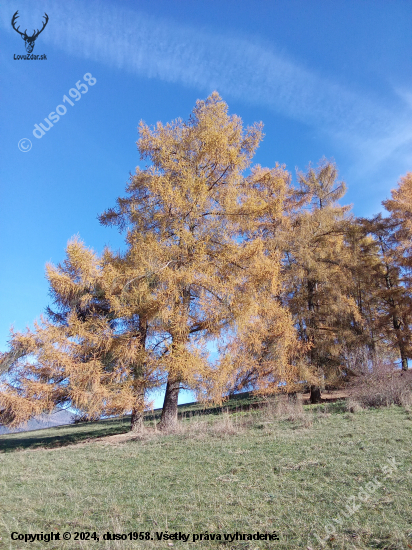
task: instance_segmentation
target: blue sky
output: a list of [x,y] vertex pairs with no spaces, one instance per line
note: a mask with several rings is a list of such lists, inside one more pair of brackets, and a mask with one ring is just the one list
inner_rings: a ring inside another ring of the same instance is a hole
[[[0,274],[0,351],[5,351],[11,324],[19,331],[32,324],[50,302],[44,272],[45,262],[62,262],[68,238],[76,234],[99,253],[106,244],[115,249],[123,248],[123,237],[113,229],[100,226],[96,217],[123,195],[129,175],[138,166],[145,167],[136,150],[137,129],[140,119],[150,124],[188,117],[196,101],[217,90],[228,104],[230,112],[240,115],[246,125],[263,120],[266,134],[254,160],[265,167],[284,162],[293,175],[324,156],[335,159],[341,177],[349,186],[344,202],[353,204],[354,214],[368,216],[378,212],[401,175],[412,169],[412,109],[411,34],[412,4],[411,0],[229,0],[49,1],[9,0],[0,4],[1,52],[1,85],[0,248],[2,263]],[[23,39],[11,28],[11,18],[18,9],[20,31],[40,29],[45,12],[50,22],[36,41],[33,54],[46,54],[47,61],[14,60],[14,56],[26,54]],[[33,136],[34,127],[63,103],[68,110],[40,140]],[[89,72],[97,81],[72,107],[62,99]],[[18,142],[25,137],[33,142],[29,152],[19,151]]]

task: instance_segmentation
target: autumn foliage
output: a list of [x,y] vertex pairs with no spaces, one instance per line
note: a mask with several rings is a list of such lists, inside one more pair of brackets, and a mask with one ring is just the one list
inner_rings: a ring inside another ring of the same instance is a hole
[[[125,195],[99,217],[101,224],[118,228],[125,236],[125,251],[116,253],[106,248],[99,256],[77,237],[68,242],[64,263],[45,267],[53,304],[33,329],[11,333],[9,351],[0,356],[0,368],[3,372],[0,399],[0,422],[16,426],[33,416],[60,406],[73,406],[89,418],[132,412],[132,430],[140,430],[149,390],[167,384],[160,428],[168,429],[176,423],[179,390],[185,387],[196,391],[198,399],[219,402],[233,392],[248,388],[261,393],[294,392],[304,384],[309,385],[315,402],[325,384],[339,384],[354,373],[349,359],[357,349],[366,349],[372,362],[380,354],[398,354],[405,369],[411,353],[410,323],[411,299],[412,174],[406,175],[385,205],[391,216],[359,221],[351,215],[349,207],[338,204],[347,187],[339,181],[336,165],[325,159],[297,176],[297,187],[283,165],[266,168],[251,163],[262,136],[262,123],[244,129],[241,118],[228,114],[228,107],[216,92],[204,101],[198,101],[189,119],[149,127],[141,122],[137,148],[146,165],[131,176]],[[209,359],[211,344],[220,352],[216,361]]]

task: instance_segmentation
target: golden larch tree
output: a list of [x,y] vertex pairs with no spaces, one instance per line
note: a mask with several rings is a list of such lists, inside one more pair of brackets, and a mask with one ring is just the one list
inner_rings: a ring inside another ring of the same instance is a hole
[[48,308],[47,317],[36,323],[34,330],[27,329],[24,333],[11,332],[10,351],[2,356],[2,362],[7,369],[0,392],[0,421],[11,426],[15,426],[42,412],[50,412],[57,406],[71,406],[80,411],[89,419],[98,418],[102,415],[117,415],[132,410],[132,428],[141,429],[145,390],[156,385],[157,379],[156,360],[145,347],[146,328],[144,324],[151,313],[148,307],[148,290],[140,285],[139,289],[134,288],[135,299],[140,294],[142,316],[129,317],[120,304],[131,299],[129,288],[124,289],[128,271],[109,262],[110,252],[106,251],[104,261],[75,237],[67,245],[65,262],[56,266],[48,264],[46,272],[55,309]]
[[353,328],[354,321],[360,323],[361,318],[351,293],[351,252],[345,238],[346,231],[349,220],[348,214],[350,207],[339,205],[337,201],[342,198],[346,190],[345,183],[337,181],[338,173],[334,163],[322,158],[316,170],[310,166],[306,174],[298,173],[299,190],[290,191],[291,205],[288,215],[289,221],[284,230],[274,234],[274,244],[283,250],[283,277],[285,282],[282,295],[282,303],[290,309],[301,341],[308,346],[307,363],[311,402],[318,402],[321,398],[321,390],[325,383],[333,384],[341,378],[343,361],[343,350]]
[[[165,429],[173,426],[176,421],[179,389],[184,385],[219,399],[220,390],[235,368],[234,361],[222,361],[218,366],[208,363],[206,343],[253,321],[258,310],[256,286],[270,284],[277,272],[275,263],[268,267],[261,241],[244,239],[247,226],[268,207],[262,196],[253,192],[253,186],[244,174],[262,137],[262,124],[256,124],[244,130],[241,119],[228,113],[228,106],[216,92],[204,101],[198,101],[188,121],[177,120],[165,125],[159,122],[153,129],[141,122],[137,146],[142,158],[151,161],[145,169],[137,168],[127,188],[127,197],[117,199],[117,206],[106,211],[100,218],[102,224],[118,226],[121,231],[127,228],[127,243],[130,251],[144,248],[157,270],[157,292],[164,305],[155,330],[164,335],[162,361],[168,377],[160,428]],[[287,323],[287,316],[283,315],[281,323]]]

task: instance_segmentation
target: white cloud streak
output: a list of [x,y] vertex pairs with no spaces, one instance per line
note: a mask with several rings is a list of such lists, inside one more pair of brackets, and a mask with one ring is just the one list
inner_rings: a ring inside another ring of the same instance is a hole
[[[73,1],[59,3],[46,0],[42,6],[19,2],[21,19],[38,26],[44,10],[49,14],[50,20],[47,30],[42,36],[43,42],[72,55],[93,60],[114,68],[144,77],[187,86],[208,94],[215,89],[226,99],[231,97],[252,104],[262,105],[271,110],[309,125],[357,151],[357,157],[375,166],[398,151],[406,161],[412,163],[412,156],[406,146],[412,143],[412,116],[408,105],[410,94],[396,95],[403,100],[403,109],[387,108],[382,101],[369,99],[307,69],[298,63],[275,52],[273,46],[256,41],[199,30],[172,21],[158,20],[131,9],[93,1],[81,4]],[[12,7],[0,7],[0,20],[2,27],[13,33],[10,23],[10,15]]]

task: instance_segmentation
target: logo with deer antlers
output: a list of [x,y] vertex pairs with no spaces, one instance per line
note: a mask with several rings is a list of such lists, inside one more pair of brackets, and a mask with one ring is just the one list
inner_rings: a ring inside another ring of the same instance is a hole
[[20,26],[16,28],[15,24],[18,17],[18,11],[16,11],[12,18],[11,23],[13,29],[21,35],[25,42],[25,47],[28,54],[31,54],[34,48],[35,41],[39,35],[44,29],[47,24],[49,19],[47,14],[44,15],[45,20],[41,29],[42,30],[34,30],[34,33],[30,36],[27,35],[27,28],[24,33],[19,31]]

